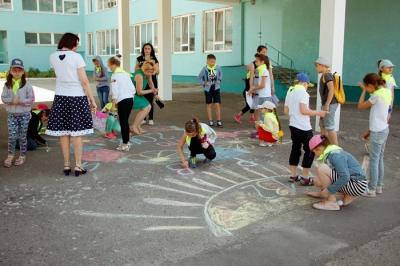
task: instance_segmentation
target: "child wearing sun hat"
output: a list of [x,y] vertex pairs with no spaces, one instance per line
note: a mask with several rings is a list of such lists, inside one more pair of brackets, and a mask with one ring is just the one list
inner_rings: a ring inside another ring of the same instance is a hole
[[258,132],[259,145],[263,147],[267,146],[271,146],[279,140],[283,135],[281,130],[281,126],[276,110],[276,105],[270,101],[265,101],[262,105],[258,105],[258,109],[262,114],[263,119],[259,121],[256,121],[256,128]]
[[[313,204],[314,208],[322,210],[340,210],[341,206],[347,206],[359,196],[363,195],[367,192],[368,184],[364,172],[359,162],[349,153],[345,151],[339,146],[331,144],[325,136],[319,135],[315,135],[309,142],[309,149],[314,152],[318,159],[324,163],[317,169],[317,176],[314,180],[314,186],[321,190],[318,192],[311,192],[307,193],[310,197],[322,198],[321,202]],[[337,201],[335,194],[338,192],[343,194],[343,200]]]

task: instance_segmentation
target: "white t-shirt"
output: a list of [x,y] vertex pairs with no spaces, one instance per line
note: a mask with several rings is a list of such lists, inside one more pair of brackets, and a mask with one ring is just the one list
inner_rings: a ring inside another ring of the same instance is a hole
[[379,132],[384,130],[388,127],[388,123],[389,105],[385,103],[383,99],[380,97],[376,95],[370,95],[372,96],[368,99],[372,104],[371,111],[370,109],[369,124],[370,130],[374,132]]
[[298,89],[291,92],[287,94],[285,101],[285,106],[287,106],[289,110],[289,125],[304,131],[312,130],[312,128],[310,120],[310,116],[302,114],[300,110],[300,104],[305,104],[308,108],[309,104],[309,99],[310,97],[305,88],[303,89]]
[[266,77],[265,86],[264,88],[257,91],[257,93],[259,96],[260,97],[271,97],[271,81],[270,74],[268,69],[265,69],[262,74],[259,78],[259,83],[260,85],[262,81],[262,77]]
[[114,73],[111,78],[111,93],[112,99],[117,101],[117,103],[125,99],[132,98],[134,98],[134,94],[136,93],[136,90],[134,85],[131,79],[129,74],[125,72],[120,72],[118,73]]
[[79,78],[78,71],[79,68],[84,68],[86,65],[81,55],[73,51],[57,51],[50,55],[50,66],[54,69],[56,76],[56,89],[55,94],[65,96],[85,96],[85,94]]

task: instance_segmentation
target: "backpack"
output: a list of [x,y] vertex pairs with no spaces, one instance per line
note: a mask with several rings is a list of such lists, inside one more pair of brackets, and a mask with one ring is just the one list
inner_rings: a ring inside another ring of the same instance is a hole
[[[336,99],[339,104],[344,104],[346,100],[346,98],[343,83],[340,75],[336,72],[333,73],[334,81],[333,79],[334,85],[334,95]],[[325,83],[325,78],[323,74],[322,78],[323,83]]]

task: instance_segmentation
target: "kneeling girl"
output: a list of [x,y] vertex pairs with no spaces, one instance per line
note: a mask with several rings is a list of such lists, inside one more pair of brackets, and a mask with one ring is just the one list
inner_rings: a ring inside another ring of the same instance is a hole
[[[193,119],[186,122],[185,127],[185,131],[178,143],[177,147],[177,151],[181,161],[183,168],[197,168],[197,163],[196,154],[202,154],[206,157],[205,162],[209,162],[216,158],[216,153],[213,144],[216,139],[216,134],[214,130],[204,123],[200,123],[197,118],[193,118]],[[186,143],[189,147],[190,153],[190,157],[188,162],[186,159],[184,153],[183,148]]]

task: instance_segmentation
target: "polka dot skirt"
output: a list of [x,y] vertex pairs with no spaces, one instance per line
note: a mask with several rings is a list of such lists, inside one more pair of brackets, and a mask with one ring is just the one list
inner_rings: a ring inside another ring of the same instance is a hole
[[53,104],[47,127],[46,134],[52,136],[81,136],[93,133],[93,122],[89,104],[88,100],[86,96],[81,96],[77,97],[56,95]]

